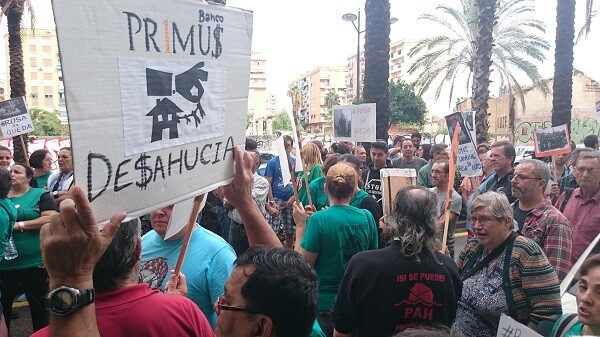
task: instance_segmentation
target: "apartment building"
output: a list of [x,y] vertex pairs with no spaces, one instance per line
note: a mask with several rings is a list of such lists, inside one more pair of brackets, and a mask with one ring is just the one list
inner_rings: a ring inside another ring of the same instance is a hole
[[[63,124],[67,124],[67,114],[64,95],[64,86],[62,80],[62,74],[59,55],[56,31],[49,29],[37,29],[33,31],[30,29],[22,29],[22,46],[23,52],[24,74],[26,86],[26,100],[29,108],[38,108],[58,113],[60,119]],[[5,59],[7,72],[6,77],[6,83],[10,83],[9,63],[8,34],[5,34],[4,38],[5,50]],[[10,86],[6,85],[5,90],[5,96],[10,98]]]
[[297,86],[304,92],[305,100],[302,105],[298,114],[299,119],[305,130],[310,133],[320,133],[325,132],[327,127],[332,124],[328,119],[328,110],[325,104],[325,96],[329,91],[333,91],[337,93],[339,98],[340,104],[349,104],[346,95],[346,83],[347,69],[343,66],[321,66],[306,72],[290,83],[291,88]]
[[[408,55],[409,50],[416,45],[417,41],[409,40],[400,40],[390,44],[390,53],[389,68],[390,72],[389,81],[398,81],[400,80],[409,81],[407,72],[410,65]],[[356,91],[357,63],[359,67],[360,79],[359,83],[361,93],[363,92],[364,82],[365,63],[364,62],[364,49],[360,54],[358,60],[355,54],[347,58],[346,96],[349,102],[353,102],[355,99]]]
[[248,113],[251,117],[247,131],[248,135],[270,135],[272,131],[271,123],[275,113],[277,101],[275,95],[268,90],[268,63],[265,54],[261,52],[251,52],[251,68],[248,98]]

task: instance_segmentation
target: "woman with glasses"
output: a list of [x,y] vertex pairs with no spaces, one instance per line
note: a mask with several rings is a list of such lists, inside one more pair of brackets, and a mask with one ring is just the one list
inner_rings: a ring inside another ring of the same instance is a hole
[[44,149],[40,149],[35,151],[30,155],[29,160],[29,165],[33,170],[34,174],[34,178],[40,188],[46,188],[48,180],[52,174],[52,157],[49,151]]
[[459,256],[458,265],[463,283],[462,295],[459,301],[456,318],[451,330],[451,336],[496,336],[501,314],[506,314],[537,332],[539,322],[546,320],[554,321],[561,315],[561,307],[558,278],[555,271],[538,245],[533,241],[513,231],[513,211],[504,193],[488,192],[474,198],[470,220],[476,239],[469,241]]
[[325,181],[325,191],[329,197],[330,206],[326,209],[315,213],[308,218],[307,214],[301,205],[294,203],[294,219],[297,225],[295,249],[315,268],[319,281],[319,289],[318,318],[319,324],[327,336],[333,336],[333,320],[331,309],[347,264],[351,257],[361,251],[374,249],[378,248],[378,234],[376,222],[370,212],[351,206],[349,203],[354,194],[357,187],[357,170],[343,163],[338,163],[328,170]]

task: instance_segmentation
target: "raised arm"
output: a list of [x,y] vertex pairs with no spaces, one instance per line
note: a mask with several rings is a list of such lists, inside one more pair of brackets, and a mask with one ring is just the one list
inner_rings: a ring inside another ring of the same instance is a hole
[[[65,199],[60,205],[60,213],[52,217],[49,224],[44,225],[40,230],[41,246],[44,264],[49,276],[49,287],[51,291],[61,286],[66,286],[78,289],[93,289],[93,269],[109,245],[125,217],[125,213],[115,214],[101,232],[98,228],[90,204],[83,190],[76,185],[72,190],[73,200]],[[50,314],[50,336],[55,337],[100,336],[96,320],[95,305],[93,303],[78,309],[72,313],[65,316]]]

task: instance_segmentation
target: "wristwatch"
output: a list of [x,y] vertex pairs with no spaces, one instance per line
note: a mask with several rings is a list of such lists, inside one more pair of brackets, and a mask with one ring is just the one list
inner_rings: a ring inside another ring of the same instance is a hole
[[94,302],[95,296],[95,289],[89,289],[81,290],[65,286],[62,286],[50,292],[45,299],[45,305],[47,310],[52,313],[59,316],[66,316],[78,309]]

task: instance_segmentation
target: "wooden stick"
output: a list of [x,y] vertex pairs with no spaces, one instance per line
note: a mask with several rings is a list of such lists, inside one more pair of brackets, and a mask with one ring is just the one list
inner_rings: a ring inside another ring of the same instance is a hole
[[557,177],[557,170],[556,161],[556,157],[554,154],[552,157],[553,175],[555,183],[556,182],[558,182],[559,177]]
[[27,164],[29,162],[29,158],[27,148],[26,148],[23,135],[20,135],[19,138],[21,143],[25,158]]
[[179,275],[191,237],[194,228],[196,223],[196,218],[200,210],[200,206],[203,200],[206,196],[205,194],[195,197],[193,207],[186,227],[186,231],[178,259],[173,274]]
[[[294,199],[295,197],[296,202],[299,202],[298,198],[298,194],[297,190],[296,181],[295,169],[292,164],[291,160],[290,153],[286,151],[287,161],[288,159],[288,164],[291,176],[291,180],[292,184]],[[300,156],[300,161],[301,159],[301,154]]]
[[455,173],[456,167],[456,159],[458,150],[459,140],[459,136],[461,127],[457,119],[452,139],[452,143],[449,162],[449,174],[448,189],[447,193],[444,207],[445,217],[442,241],[441,248],[442,252],[446,246],[450,215],[450,208],[452,196],[454,180]]
[[[303,170],[305,186],[307,196],[308,200],[309,206],[314,207],[312,200],[312,198],[309,187],[308,174],[305,162],[303,162]],[[302,160],[302,158],[300,155],[300,159]]]

